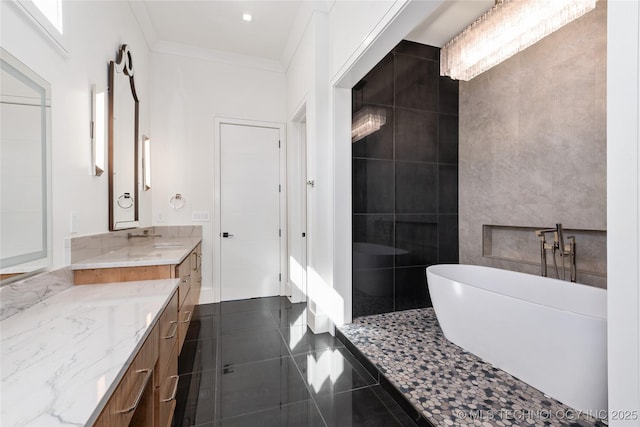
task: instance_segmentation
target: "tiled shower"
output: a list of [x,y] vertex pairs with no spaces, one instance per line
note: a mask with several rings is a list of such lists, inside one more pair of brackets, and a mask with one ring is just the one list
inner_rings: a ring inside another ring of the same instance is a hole
[[458,263],[458,82],[439,75],[439,49],[403,40],[386,56],[352,90],[352,112],[356,113],[365,106],[377,107],[385,112],[386,122],[379,130],[352,144],[353,248],[353,317],[431,306],[426,284],[425,268],[433,263]]

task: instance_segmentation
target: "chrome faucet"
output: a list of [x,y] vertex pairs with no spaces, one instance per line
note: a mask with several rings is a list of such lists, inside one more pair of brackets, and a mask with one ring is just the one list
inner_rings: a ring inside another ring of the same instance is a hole
[[[570,282],[576,282],[576,275],[577,277],[575,251],[576,249],[575,236],[568,236],[567,239],[569,243],[567,244],[564,243],[564,235],[561,223],[557,223],[555,228],[541,229],[535,231],[536,235],[540,238],[541,274],[541,275],[547,278],[547,249],[552,251],[554,265],[557,279],[561,279],[555,255],[558,251],[562,261],[562,280],[566,280],[565,258],[569,260],[570,274]],[[554,239],[552,243],[546,242],[546,234],[554,233]]]
[[139,238],[158,237],[162,237],[162,235],[158,234],[149,234],[149,230],[143,230],[143,234],[134,234],[130,232],[127,235],[127,239],[135,238]]

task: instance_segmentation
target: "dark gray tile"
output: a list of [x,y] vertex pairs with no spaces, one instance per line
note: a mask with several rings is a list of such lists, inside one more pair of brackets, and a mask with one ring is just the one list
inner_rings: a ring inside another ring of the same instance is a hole
[[386,159],[393,159],[394,118],[393,108],[389,107],[378,107],[385,113],[386,123],[377,131],[357,141],[353,142],[352,147],[352,156],[359,158]]
[[215,369],[217,360],[217,339],[206,339],[204,340],[199,340],[185,341],[181,350],[178,360],[178,373],[182,375],[194,372],[211,369]]
[[365,270],[353,270],[353,288],[352,292],[353,302],[353,318],[372,314],[383,313],[393,311],[394,303],[393,299],[394,291],[394,277],[393,268],[387,269]]
[[443,163],[458,164],[458,127],[459,123],[458,116],[441,114],[439,116],[438,147],[438,162]]
[[220,373],[220,420],[266,409],[280,407],[287,404],[308,400],[310,396],[306,386],[292,358],[288,357],[281,358],[241,365],[223,367]]
[[208,370],[186,375],[181,375],[179,378],[176,405],[172,426],[175,427],[184,427],[193,426],[205,423],[212,422],[216,419],[216,383],[217,379],[215,370]]
[[405,213],[433,214],[438,212],[438,167],[434,164],[428,164],[405,162],[397,162],[396,163],[396,213],[400,214]]
[[426,266],[418,267],[404,267],[395,269],[395,311],[429,307],[432,306],[428,291],[426,277]]
[[394,215],[353,215],[353,269],[360,269],[385,268],[394,266]]
[[395,136],[396,160],[427,162],[438,162],[438,114],[434,112],[404,109],[405,108],[395,108]]
[[283,307],[287,307],[291,304],[286,297],[276,296],[272,297],[254,298],[241,300],[227,301],[220,303],[219,311],[221,314],[232,313],[236,313],[248,311],[265,311],[270,312],[271,310]]
[[412,215],[400,214],[396,216],[396,245],[398,249],[398,253],[395,259],[395,266],[407,266],[428,265],[437,263],[438,257],[438,215]]
[[380,427],[397,426],[401,425],[392,413],[376,395],[373,390],[381,386],[374,386],[347,392],[317,398],[318,407],[328,426],[373,427]]
[[441,76],[439,79],[439,112],[458,115],[459,99],[459,82],[448,77]]
[[210,304],[201,304],[195,305],[193,314],[193,318],[208,316],[215,316],[219,314],[220,310],[220,303],[214,303]]
[[458,169],[457,165],[439,165],[439,213],[444,214],[458,214]]
[[243,427],[250,426],[273,427],[324,427],[325,424],[313,400],[306,401],[275,407],[245,415],[225,419],[216,423],[215,426],[224,427]]
[[294,358],[311,393],[314,397],[337,393],[356,389],[376,384],[376,380],[366,371],[349,351],[343,347],[332,349],[326,349],[296,356]]
[[395,106],[401,107],[431,111],[437,112],[438,106],[438,95],[439,63],[435,61],[427,60],[411,56],[399,54],[395,56]]
[[[401,396],[399,391],[394,390],[394,394],[398,397],[394,397],[384,388],[384,384],[382,388],[374,388],[373,391],[399,422],[403,427],[415,427],[418,425],[428,425],[415,408],[402,396]],[[403,406],[395,399],[399,399]],[[420,423],[414,422],[416,420],[422,421]],[[408,415],[407,410],[412,415]]]
[[234,334],[240,332],[245,332],[259,330],[266,330],[277,329],[278,326],[272,316],[271,310],[267,311],[224,312],[221,314],[219,322],[220,334],[225,335]]
[[219,354],[221,366],[232,364],[239,364],[269,359],[277,358],[288,355],[288,349],[283,341],[278,328],[273,330],[255,331],[244,333],[237,333],[221,336],[220,339]]
[[438,232],[438,263],[459,263],[459,246],[458,215],[439,215]]
[[307,318],[306,303],[294,303],[289,307],[272,310],[272,315],[276,323],[280,329],[284,329],[295,326],[307,326]]
[[302,354],[327,349],[332,350],[338,347],[342,347],[342,345],[335,337],[328,333],[323,333],[315,334],[306,326],[294,326],[281,331],[286,345],[287,345],[293,355]]
[[383,58],[354,88],[354,105],[372,104],[379,105],[393,105],[394,63],[394,56],[390,53]]
[[217,332],[217,325],[216,316],[200,316],[198,317],[194,317],[191,321],[185,337],[185,341],[216,338]]
[[406,40],[402,40],[399,44],[395,46],[392,52],[397,53],[411,55],[421,57],[421,58],[439,61],[440,57],[440,49],[436,47],[423,44]]
[[394,203],[394,165],[393,161],[377,160],[353,159],[353,213],[393,213]]

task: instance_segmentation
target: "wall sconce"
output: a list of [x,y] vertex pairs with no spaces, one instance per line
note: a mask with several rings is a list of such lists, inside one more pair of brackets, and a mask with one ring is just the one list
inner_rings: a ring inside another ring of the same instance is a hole
[[142,136],[143,146],[143,184],[145,192],[151,188],[151,171],[150,148],[150,138],[145,135]]
[[496,0],[496,5],[441,48],[440,74],[454,79],[467,81],[532,45],[551,33],[595,8],[596,0]]
[[106,121],[105,117],[106,111],[105,107],[106,95],[105,91],[97,92],[96,85],[91,85],[91,93],[92,101],[90,129],[91,143],[91,156],[90,175],[95,176],[101,176],[104,171],[105,165],[105,133],[106,129],[105,125]]

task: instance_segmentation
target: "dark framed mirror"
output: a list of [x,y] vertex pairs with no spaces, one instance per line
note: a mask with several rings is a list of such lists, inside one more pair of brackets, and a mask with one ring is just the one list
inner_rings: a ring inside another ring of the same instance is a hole
[[139,219],[139,186],[138,180],[139,146],[138,142],[139,134],[139,102],[135,86],[132,54],[127,44],[122,44],[115,60],[109,63],[109,86],[108,91],[109,103],[108,148],[109,192],[109,230],[117,230],[137,227]]

